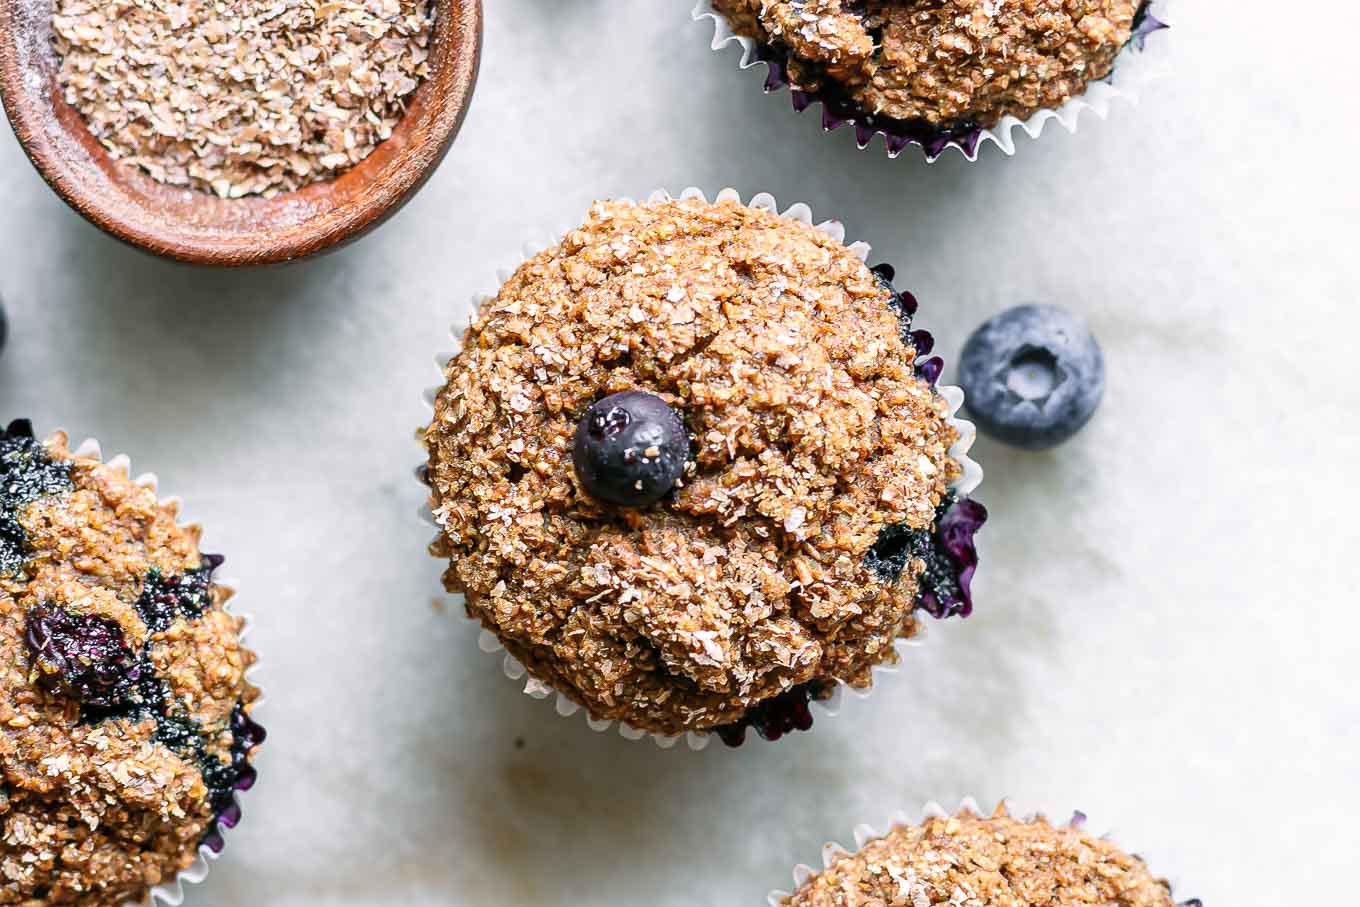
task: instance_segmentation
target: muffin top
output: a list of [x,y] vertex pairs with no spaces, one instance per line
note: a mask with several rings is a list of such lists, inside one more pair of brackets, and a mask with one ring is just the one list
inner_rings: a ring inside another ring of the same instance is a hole
[[[924,575],[936,577],[934,531],[961,468],[948,452],[957,439],[945,402],[918,372],[906,301],[839,241],[816,228],[732,201],[685,200],[646,204],[596,202],[585,225],[522,265],[494,297],[483,303],[446,372],[427,433],[432,509],[442,532],[431,551],[450,560],[444,582],[532,673],[599,717],[670,735],[735,725],[752,710],[792,690],[837,681],[868,686],[871,666],[894,659],[893,640],[914,634]],[[625,392],[652,394],[678,414],[688,435],[689,457],[674,488],[658,502],[633,508],[612,506],[587,494],[573,467],[573,441],[580,419],[602,397]]]
[[175,510],[117,469],[69,452],[64,434],[39,443],[25,421],[0,432],[0,763],[4,782],[0,792],[0,904],[111,906],[142,898],[147,890],[194,862],[200,843],[220,848],[216,819],[232,825],[238,816],[231,794],[254,781],[247,757],[263,735],[247,715],[258,691],[243,676],[255,657],[238,643],[242,622],[222,608],[229,592],[211,581],[220,557],[199,553],[197,528],[176,525]]
[[888,907],[1110,907],[1174,907],[1168,883],[1152,876],[1141,859],[1127,854],[1111,842],[1091,836],[1074,827],[1055,827],[1041,817],[1026,822],[1009,817],[1002,806],[992,817],[981,817],[965,811],[954,817],[929,819],[920,825],[895,827],[885,836],[865,844],[856,854],[845,854],[782,900],[783,907],[863,907],[870,904]]
[[1042,109],[1055,109],[1112,70],[1115,57],[1132,36],[1140,0],[1028,0],[1022,4],[984,0],[715,0],[715,7],[729,18],[735,29],[787,57],[788,76],[794,88],[848,104],[865,113],[894,120],[926,123],[945,131],[993,127],[1007,114],[1023,119]]

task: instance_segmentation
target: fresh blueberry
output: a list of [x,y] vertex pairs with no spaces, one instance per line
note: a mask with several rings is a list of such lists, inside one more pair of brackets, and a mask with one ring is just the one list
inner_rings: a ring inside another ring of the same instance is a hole
[[2,353],[6,345],[8,330],[7,318],[2,299],[0,301],[0,353]]
[[91,615],[72,615],[63,609],[39,604],[28,614],[26,629],[26,637],[39,685],[50,692],[73,699],[87,706],[111,708],[125,701],[141,674],[141,668],[127,644],[121,626],[109,618]]
[[982,325],[968,340],[961,355],[959,381],[965,393],[967,410],[985,434],[1018,447],[1037,451],[1055,446],[1075,435],[1093,415],[1104,393],[1105,369],[1101,350],[1086,324],[1073,314],[1057,306],[1024,305],[1004,311]]
[[590,407],[576,428],[573,452],[574,470],[584,490],[596,499],[622,507],[643,507],[664,497],[681,477],[689,450],[688,434],[678,414],[657,396],[639,391],[627,391],[606,397]]

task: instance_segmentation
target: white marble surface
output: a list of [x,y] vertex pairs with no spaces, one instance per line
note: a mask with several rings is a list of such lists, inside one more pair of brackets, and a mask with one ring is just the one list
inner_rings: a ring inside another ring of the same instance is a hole
[[[260,715],[272,732],[244,824],[193,905],[758,905],[825,841],[929,799],[1010,797],[1059,813],[1079,806],[1211,907],[1345,903],[1353,895],[1359,711],[1355,464],[1360,460],[1355,168],[1352,63],[1311,43],[1281,54],[1279,34],[1226,0],[1178,4],[1174,54],[1180,76],[1139,106],[1023,146],[1014,160],[989,149],[978,166],[856,153],[845,133],[828,138],[711,51],[685,0],[491,0],[480,90],[464,132],[439,174],[402,215],[361,244],[321,261],[255,274],[205,273],[155,261],[117,245],[71,214],[32,173],[8,130],[0,130],[0,285],[14,329],[0,363],[0,413],[96,436],[183,496],[245,587],[270,698]],[[1098,419],[1066,449],[1036,456],[979,443],[993,519],[984,536],[976,618],[946,627],[874,696],[807,734],[772,746],[668,752],[596,733],[516,691],[458,614],[433,611],[439,567],[423,556],[412,435],[449,316],[532,236],[579,218],[590,198],[693,184],[807,201],[896,263],[949,356],[974,325],[1001,307],[1027,299],[1064,303],[1087,314],[1107,349],[1111,387]],[[1355,4],[1321,0],[1314,21],[1336,35],[1360,29]]]

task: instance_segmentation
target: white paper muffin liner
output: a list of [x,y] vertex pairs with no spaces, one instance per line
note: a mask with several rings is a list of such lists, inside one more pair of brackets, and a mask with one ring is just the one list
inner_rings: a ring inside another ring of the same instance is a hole
[[[1090,83],[1083,94],[1073,98],[1058,108],[1041,110],[1024,120],[1009,115],[993,128],[982,130],[971,146],[953,139],[936,151],[927,150],[919,140],[890,141],[881,128],[858,126],[854,118],[833,114],[821,100],[814,97],[810,106],[821,107],[823,130],[830,132],[847,125],[861,151],[867,149],[881,135],[889,157],[896,158],[909,146],[921,147],[927,162],[933,162],[950,149],[956,149],[968,162],[975,162],[986,143],[994,144],[1008,156],[1013,156],[1018,149],[1013,132],[1018,128],[1031,139],[1038,139],[1049,122],[1057,122],[1070,133],[1076,133],[1083,113],[1089,111],[1102,120],[1107,119],[1116,100],[1137,104],[1147,88],[1167,75],[1170,69],[1167,54],[1169,32],[1163,29],[1121,50],[1111,77]],[[732,43],[740,47],[739,69],[747,70],[767,62],[761,59],[757,40],[734,33],[725,16],[714,8],[712,0],[698,0],[691,14],[693,21],[711,20],[713,28],[712,50],[721,51]],[[1171,0],[1151,0],[1148,13],[1160,20],[1167,21]],[[775,91],[768,81],[766,93]]]
[[[813,877],[832,866],[836,861],[855,854],[868,843],[885,837],[892,829],[902,826],[917,826],[930,819],[945,819],[964,813],[970,813],[982,817],[990,816],[993,811],[983,810],[975,798],[965,796],[956,810],[950,812],[934,801],[927,803],[914,820],[905,811],[899,811],[890,818],[886,828],[881,832],[866,824],[856,825],[852,832],[854,845],[851,849],[833,841],[828,842],[821,847],[821,870],[806,864],[796,864],[792,872],[793,890],[771,890],[766,897],[768,907],[781,907],[783,901]],[[1077,809],[1066,824],[1069,828],[1079,829],[1099,839],[1113,841],[1114,837],[1108,832],[1093,834],[1090,821],[1086,814]],[[1007,813],[1025,822],[1045,814],[1041,812],[1016,813],[1009,798],[1000,803]],[[1204,907],[1198,899],[1193,899],[1177,903],[1182,907]]]
[[[619,735],[631,741],[649,737],[662,749],[672,748],[683,738],[690,750],[702,750],[713,740],[713,732],[689,732],[678,737],[651,733],[614,720],[600,720],[590,717],[587,710],[544,682],[534,678],[520,661],[508,653],[494,633],[483,628],[478,635],[478,648],[489,654],[502,654],[502,672],[513,681],[523,682],[523,692],[536,699],[553,698],[556,712],[565,718],[580,713],[590,728],[600,733],[616,726]],[[967,455],[977,436],[974,424],[957,416],[965,398],[961,388],[940,385],[935,389],[948,405],[948,423],[958,432],[958,440],[948,453],[962,466],[962,474],[951,489],[961,498],[970,495],[983,480],[983,470]],[[450,326],[451,349],[436,356],[435,362],[440,371],[441,383],[426,389],[421,397],[432,420],[436,398],[443,385],[443,370],[458,353],[465,333],[482,303],[495,298],[496,290],[473,296],[466,312]],[[816,223],[809,205],[797,202],[781,212],[773,195],[759,192],[746,204],[815,227],[840,242],[845,242],[844,225],[835,219]],[[878,686],[880,676],[897,672],[895,663],[872,667],[873,686],[862,689],[838,682],[827,699],[812,699],[809,704],[827,718],[835,716],[843,706],[846,692],[857,699],[866,699]],[[553,236],[538,243],[526,243],[516,264],[496,271],[499,284],[505,284],[522,263],[561,241],[569,230],[560,228]],[[920,621],[912,638],[895,640],[894,646],[900,657],[908,649],[924,644],[926,621]],[[437,530],[436,541],[442,532],[426,499],[420,510],[420,519]],[[872,247],[862,241],[846,245],[859,260],[866,261]],[[732,201],[742,203],[741,195],[729,187],[716,194],[715,202]],[[683,190],[678,199],[708,199],[704,191],[693,187]],[[676,198],[662,188],[646,198],[649,204]],[[425,461],[415,468],[416,478],[424,484]],[[462,595],[449,597],[461,606]],[[625,198],[620,200],[635,205],[635,200]]]
[[[170,880],[150,888],[143,900],[125,902],[125,907],[179,907],[186,899],[186,887],[202,883],[210,873],[211,865],[225,853],[227,837],[233,828],[215,819],[213,825],[223,841],[222,851],[214,851],[206,844],[201,844],[194,862]],[[179,512],[182,502],[178,496],[160,497],[158,476],[150,472],[132,477],[130,457],[122,453],[105,460],[99,440],[88,438],[70,449],[73,456],[98,461],[113,470],[131,478],[134,484],[152,491],[163,505],[173,506],[176,510],[176,521],[182,528],[198,525],[190,520],[185,520]],[[261,692],[252,705],[250,716],[254,721],[266,697],[257,677],[259,661],[245,671],[245,679]],[[226,592],[227,598],[223,605],[225,610],[232,611],[231,605],[241,585],[234,579],[213,577],[213,584]],[[245,623],[238,639],[244,643],[253,626],[253,618],[246,614],[239,614]],[[239,799],[246,790],[233,792],[233,802],[239,809]]]

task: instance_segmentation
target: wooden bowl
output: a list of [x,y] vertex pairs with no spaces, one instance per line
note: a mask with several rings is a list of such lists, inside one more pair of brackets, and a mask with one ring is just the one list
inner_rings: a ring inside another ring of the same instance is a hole
[[97,226],[125,242],[161,256],[187,262],[220,266],[244,266],[291,261],[340,246],[376,227],[412,197],[439,164],[460,127],[472,95],[481,56],[482,0],[434,0],[437,9],[430,57],[431,75],[417,88],[405,115],[391,135],[362,163],[333,180],[268,199],[253,197],[225,200],[204,192],[160,184],[137,168],[114,161],[87,128],[79,112],[65,102],[57,76],[58,63],[51,42],[52,0],[0,0],[0,96],[20,143],[44,179],[70,206]]

